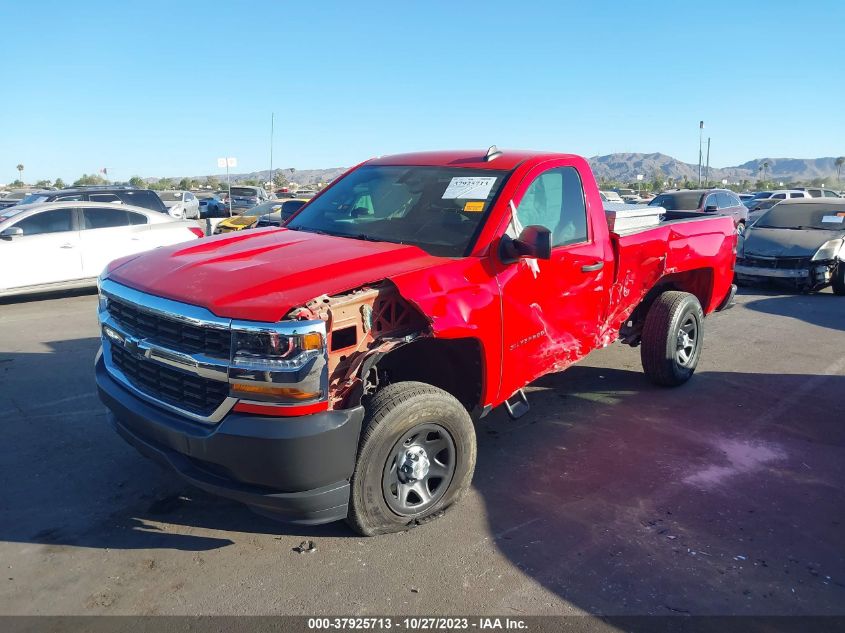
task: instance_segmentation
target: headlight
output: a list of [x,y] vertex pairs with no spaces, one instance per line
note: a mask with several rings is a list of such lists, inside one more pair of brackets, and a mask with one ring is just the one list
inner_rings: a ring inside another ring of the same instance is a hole
[[318,332],[311,332],[303,334],[285,334],[275,331],[233,331],[233,364],[238,366],[259,368],[264,370],[283,369],[293,370],[302,367],[312,358],[320,354],[323,348],[323,336]]
[[812,258],[812,261],[824,261],[834,259],[836,259],[842,249],[843,243],[845,240],[841,239],[832,239],[823,244]]
[[97,278],[98,306],[98,312],[104,312],[107,307],[107,300],[101,289],[102,283],[104,281],[106,273],[106,269],[104,269]]
[[233,323],[232,355],[229,377],[231,395],[241,399],[286,405],[302,404],[326,400],[328,388],[325,323],[321,321],[305,322],[283,322],[273,326],[259,326],[241,323]]

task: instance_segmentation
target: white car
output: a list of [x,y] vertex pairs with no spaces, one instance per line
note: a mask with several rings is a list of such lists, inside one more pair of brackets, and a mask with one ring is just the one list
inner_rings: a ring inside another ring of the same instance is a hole
[[165,190],[157,193],[168,210],[169,215],[176,218],[185,219],[199,219],[200,215],[199,210],[199,200],[194,194],[188,191],[172,190]]
[[123,256],[203,237],[203,231],[196,223],[175,220],[159,212],[123,204],[87,202],[55,202],[35,205],[20,205],[0,211],[0,296],[13,295],[94,285],[98,276],[109,262]]
[[623,198],[615,191],[606,191],[600,191],[600,193],[606,202],[616,203],[620,204],[624,202]]

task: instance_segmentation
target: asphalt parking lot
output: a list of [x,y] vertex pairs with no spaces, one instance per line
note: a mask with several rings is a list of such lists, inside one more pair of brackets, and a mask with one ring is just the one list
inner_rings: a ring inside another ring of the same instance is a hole
[[[98,345],[93,292],[0,302],[0,614],[660,614],[845,614],[845,300],[830,293],[804,296],[745,290],[736,308],[708,319],[703,359],[692,382],[673,391],[649,386],[640,371],[638,351],[616,344],[564,373],[542,379],[530,389],[531,413],[514,423],[498,410],[478,426],[478,467],[471,495],[441,519],[406,533],[369,539],[358,537],[341,524],[312,528],[286,527],[257,516],[241,506],[194,491],[136,453],[111,430],[95,393],[91,366]],[[293,548],[310,538],[317,549],[299,554]]]

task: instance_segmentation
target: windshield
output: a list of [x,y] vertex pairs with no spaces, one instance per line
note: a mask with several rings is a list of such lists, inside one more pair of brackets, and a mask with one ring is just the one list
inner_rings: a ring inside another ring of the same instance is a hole
[[475,233],[505,180],[506,171],[426,166],[365,166],[354,171],[306,206],[287,224],[288,228],[377,241],[416,245],[433,255],[455,257],[464,255]]
[[282,203],[278,201],[270,201],[258,205],[244,212],[244,215],[253,216],[259,216],[281,210]]
[[172,192],[162,191],[158,193],[163,202],[172,201],[178,202],[182,201],[182,192]]
[[244,187],[231,187],[231,196],[251,197],[255,197],[258,195],[256,190],[252,188]]
[[48,200],[48,196],[41,194],[30,194],[25,196],[21,195],[21,200],[20,204],[39,204]]
[[11,207],[4,210],[0,211],[0,223],[11,218],[28,209],[25,207]]
[[754,224],[754,228],[802,229],[845,230],[845,206],[819,203],[817,204],[783,204],[775,205],[769,210]]
[[687,192],[665,193],[657,196],[649,202],[649,206],[660,206],[668,211],[681,210],[695,210],[700,208],[701,199],[704,194],[699,191],[689,191]]
[[21,200],[29,195],[33,195],[25,192],[11,192],[3,194],[0,198],[6,200]]

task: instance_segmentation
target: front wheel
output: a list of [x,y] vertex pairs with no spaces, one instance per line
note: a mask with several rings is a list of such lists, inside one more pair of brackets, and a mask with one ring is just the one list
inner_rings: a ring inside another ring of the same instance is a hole
[[692,294],[676,291],[666,291],[654,300],[646,316],[642,334],[641,347],[641,360],[645,374],[654,383],[664,386],[676,386],[684,383],[693,375],[700,357],[703,341],[703,311],[697,298]]
[[458,400],[443,390],[424,383],[408,381],[389,385],[374,395],[369,403],[359,446],[358,458],[351,482],[350,508],[347,522],[360,534],[369,536],[403,530],[438,516],[461,497],[471,482],[476,460],[476,443],[473,423],[468,413]]

